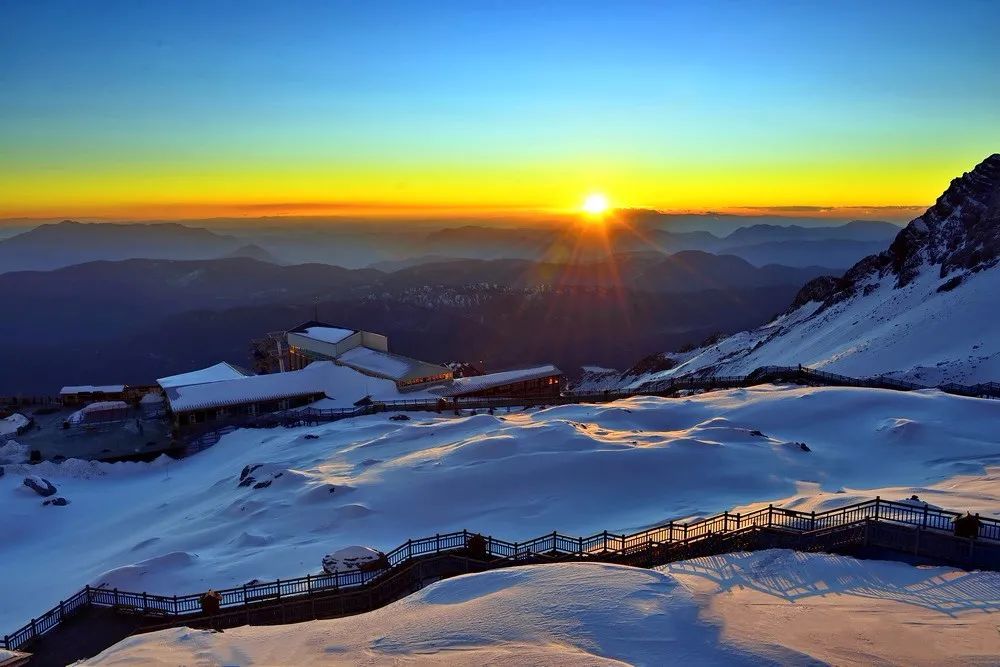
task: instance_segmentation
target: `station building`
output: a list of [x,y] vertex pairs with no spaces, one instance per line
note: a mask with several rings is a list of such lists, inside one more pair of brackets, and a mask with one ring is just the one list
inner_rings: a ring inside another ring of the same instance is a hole
[[430,405],[442,400],[479,397],[520,398],[535,400],[559,395],[564,383],[563,373],[552,365],[467,377],[456,378],[448,367],[389,352],[388,338],[380,334],[309,321],[275,338],[280,372],[255,375],[225,362],[203,369],[158,379],[158,384],[164,395],[175,425],[180,428],[210,422],[269,413],[308,405],[320,409],[349,409],[366,402],[390,403],[405,400],[426,400]]

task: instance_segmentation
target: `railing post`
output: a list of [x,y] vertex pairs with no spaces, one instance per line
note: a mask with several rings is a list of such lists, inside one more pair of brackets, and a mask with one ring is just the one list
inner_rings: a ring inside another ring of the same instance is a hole
[[91,588],[89,584],[88,583],[85,587],[85,596],[87,603],[88,606],[92,605],[91,604]]
[[811,513],[811,525],[810,530],[815,530],[815,526],[816,516],[815,510],[814,509]]
[[552,551],[555,552],[557,551],[557,531],[553,531],[552,536]]
[[174,615],[179,615],[179,612],[177,602],[177,597],[175,594],[173,597],[173,609]]
[[148,608],[148,597],[147,592],[144,591],[142,595],[143,595],[143,612],[147,614]]
[[724,523],[723,532],[729,531],[728,530],[729,515],[728,510],[726,510],[723,516],[724,520]]
[[581,558],[583,555],[583,539],[581,535],[578,539],[579,548],[578,546],[578,552]]
[[117,607],[119,606],[119,592],[117,588],[114,588],[114,606]]
[[925,528],[927,527],[928,507],[926,503],[925,504],[923,508],[922,527]]
[[61,622],[65,619],[64,601],[60,599],[59,606],[59,621]]
[[768,522],[767,526],[771,528],[773,519],[772,520],[773,512],[773,504],[769,504],[768,509]]
[[36,619],[32,618],[30,623],[31,627],[32,635],[33,638],[38,636],[37,632],[36,623]]
[[741,517],[740,513],[736,513],[736,529],[740,531],[741,525]]
[[436,534],[435,536],[436,540],[436,553],[440,553],[440,534]]
[[880,500],[880,496],[876,496],[875,505],[875,517],[874,515],[875,520],[878,520],[879,518]]
[[312,590],[311,587],[311,574],[307,573],[306,579],[307,587],[307,595],[311,597]]
[[277,578],[276,582],[277,594],[277,600],[281,600],[281,580]]
[[609,550],[608,547],[608,532],[606,529],[603,534],[603,549],[605,552]]
[[412,549],[412,538],[411,538],[407,540],[407,559],[409,560],[413,558]]

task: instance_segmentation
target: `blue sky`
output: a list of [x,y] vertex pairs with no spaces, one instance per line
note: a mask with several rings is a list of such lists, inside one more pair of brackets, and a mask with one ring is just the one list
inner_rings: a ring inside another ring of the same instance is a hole
[[[276,181],[322,173],[325,186],[349,198],[379,200],[391,195],[377,181],[402,183],[414,199],[439,199],[449,189],[501,177],[510,183],[509,197],[483,186],[483,199],[528,203],[556,187],[559,172],[571,172],[567,189],[634,182],[633,204],[666,205],[677,199],[667,191],[659,202],[655,183],[689,174],[731,182],[740,171],[757,170],[780,177],[814,166],[818,179],[878,167],[920,169],[918,190],[896,187],[893,196],[905,198],[945,174],[968,168],[1000,145],[1000,2],[853,2],[284,2],[37,2],[0,2],[0,122],[5,129],[0,140],[0,203],[13,197],[28,208],[41,201],[41,186],[68,204],[97,188],[121,199],[127,191],[166,202],[205,199],[190,180],[212,176],[230,198],[249,197],[271,173]],[[314,197],[324,194],[280,184],[263,198]],[[850,181],[830,191],[836,205],[852,198]],[[518,168],[539,185],[509,181]],[[815,183],[802,183],[804,199],[817,198]],[[792,191],[775,204],[799,203]],[[736,184],[735,192],[754,192],[750,184]],[[421,181],[419,168],[439,176]]]

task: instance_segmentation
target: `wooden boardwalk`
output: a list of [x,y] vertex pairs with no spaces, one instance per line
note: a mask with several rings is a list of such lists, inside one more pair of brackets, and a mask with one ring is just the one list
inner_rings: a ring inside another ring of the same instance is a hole
[[90,657],[132,633],[182,626],[221,629],[243,625],[270,625],[357,614],[387,605],[437,580],[472,572],[531,564],[565,562],[606,562],[645,568],[708,555],[773,548],[899,558],[905,560],[1000,571],[1000,521],[989,518],[978,519],[975,537],[956,537],[953,522],[961,514],[914,504],[875,499],[816,514],[771,507],[746,514],[728,512],[688,523],[673,521],[633,534],[598,533],[587,537],[551,533],[520,543],[464,531],[410,540],[386,554],[383,568],[372,571],[314,575],[219,590],[222,604],[219,613],[205,616],[200,607],[200,593],[170,596],[87,587],[2,640],[5,648],[31,652],[35,665],[64,664],[68,661]]

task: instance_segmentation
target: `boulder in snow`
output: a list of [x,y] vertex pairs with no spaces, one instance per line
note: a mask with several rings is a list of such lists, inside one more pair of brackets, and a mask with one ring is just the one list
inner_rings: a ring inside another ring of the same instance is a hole
[[33,475],[25,478],[23,484],[33,490],[41,496],[46,497],[54,495],[57,491],[56,487],[46,479]]
[[48,506],[48,505],[59,506],[65,506],[69,504],[69,501],[63,497],[57,497],[53,498],[50,498],[44,501],[43,500],[43,505]]
[[324,556],[322,560],[323,570],[329,574],[334,574],[355,571],[371,571],[388,568],[388,564],[384,553],[369,547],[359,546],[349,546],[341,549]]

